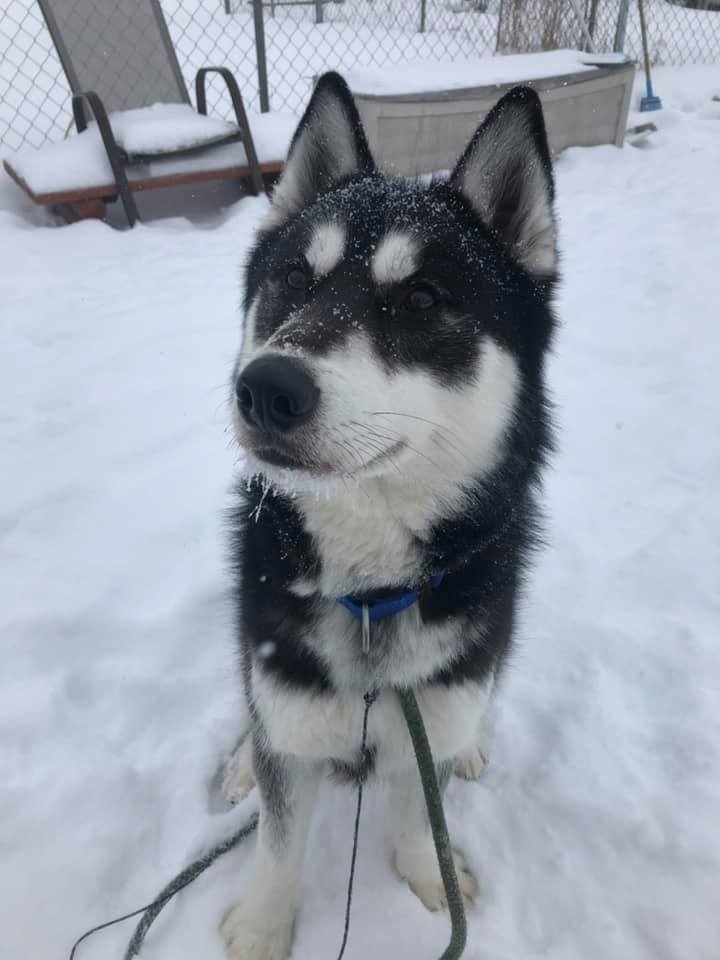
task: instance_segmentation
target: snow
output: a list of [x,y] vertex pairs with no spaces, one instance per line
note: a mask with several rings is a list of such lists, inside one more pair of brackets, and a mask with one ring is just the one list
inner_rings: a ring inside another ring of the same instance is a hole
[[[96,125],[92,124],[86,131],[38,148],[28,148],[7,156],[8,162],[36,195],[76,189],[103,186],[114,182],[112,171]],[[188,105],[163,105],[111,114],[110,120],[119,143],[130,153],[149,153],[166,149],[181,149],[200,137],[205,124],[194,122],[208,120],[205,139],[223,135],[236,128],[226,122],[198,116]],[[220,170],[235,166],[245,166],[248,160],[242,143],[235,142],[214,147],[189,156],[174,157],[131,166],[127,169],[128,179],[133,180],[195,172]],[[266,114],[249,114],[248,118],[259,163],[284,161],[298,118],[288,114],[270,113]]]
[[129,154],[151,154],[196,147],[210,140],[230,135],[237,129],[236,125],[216,117],[199,114],[190,104],[176,103],[156,103],[146,107],[115,112],[109,116],[117,142]]
[[[498,702],[490,765],[481,783],[452,782],[447,803],[450,831],[481,879],[482,904],[471,920],[466,960],[687,960],[715,960],[720,939],[720,654],[717,647],[720,498],[718,271],[720,124],[716,68],[657,69],[654,80],[667,108],[649,118],[660,128],[639,147],[571,149],[556,164],[564,278],[559,304],[563,325],[549,373],[559,405],[561,447],[547,482],[551,542],[534,571],[519,628],[521,641]],[[227,382],[240,331],[238,269],[267,201],[252,197],[200,224],[170,219],[120,233],[93,221],[58,229],[8,181],[0,183],[1,353],[0,669],[0,923],[3,958],[61,958],[82,930],[147,902],[183,864],[237,826],[255,806],[252,798],[228,812],[217,795],[215,773],[234,742],[240,717],[223,550],[223,512],[237,456],[228,431]],[[372,788],[364,811],[348,960],[366,956],[435,959],[448,941],[447,916],[428,914],[391,871],[383,790]],[[335,956],[339,947],[354,809],[352,793],[327,784],[313,826],[293,960]],[[219,917],[249,879],[251,844],[220,861],[167,909],[150,934],[143,958],[222,958]],[[122,954],[132,923],[102,932],[81,947],[77,960],[110,960]]]
[[433,91],[469,88],[498,84],[517,83],[548,77],[561,76],[598,69],[587,63],[589,54],[571,50],[557,50],[546,52],[470,59],[434,64],[430,67],[426,62],[415,62],[399,65],[390,70],[383,68],[362,71],[354,70],[347,72],[345,76],[353,92],[366,95],[409,94]]
[[629,62],[630,58],[628,54],[617,52],[598,52],[592,53],[584,52],[580,54],[582,63],[590,65],[603,66],[612,66],[621,65]]

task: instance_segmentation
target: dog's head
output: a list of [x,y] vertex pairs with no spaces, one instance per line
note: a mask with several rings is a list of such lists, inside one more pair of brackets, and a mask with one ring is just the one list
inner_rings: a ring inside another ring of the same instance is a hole
[[523,408],[537,384],[552,324],[548,303],[557,264],[551,165],[539,99],[531,89],[519,87],[504,96],[479,127],[449,178],[425,182],[386,177],[376,170],[351,93],[339,75],[321,77],[293,139],[287,164],[273,195],[271,212],[248,262],[243,345],[233,376],[235,425],[239,441],[249,454],[250,468],[282,487],[325,478],[363,477],[440,469],[461,483],[486,474],[498,463],[508,431],[534,412]]

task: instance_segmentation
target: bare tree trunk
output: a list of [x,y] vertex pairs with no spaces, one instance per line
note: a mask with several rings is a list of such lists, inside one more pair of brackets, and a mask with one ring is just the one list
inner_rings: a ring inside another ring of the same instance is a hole
[[583,42],[582,32],[575,14],[568,0],[504,0],[501,6],[497,48],[501,53],[524,52],[581,47]]

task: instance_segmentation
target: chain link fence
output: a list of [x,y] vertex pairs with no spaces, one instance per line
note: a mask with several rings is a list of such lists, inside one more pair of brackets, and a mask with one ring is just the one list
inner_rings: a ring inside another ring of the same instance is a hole
[[[497,52],[505,53],[567,48],[591,49],[599,52],[622,51],[638,61],[643,60],[638,0],[510,0],[503,0],[498,36]],[[664,64],[681,65],[692,63],[720,63],[720,0],[644,0],[650,62],[654,65]]]
[[[638,0],[162,0],[162,6],[188,88],[198,67],[222,64],[233,69],[250,110],[273,109],[297,114],[307,100],[314,76],[327,69],[389,68],[405,61],[427,60],[429,73],[442,69],[442,62],[513,52],[573,47],[602,51],[620,49],[640,60],[641,52]],[[4,0],[0,20],[0,148],[4,153],[65,136],[72,126],[69,88],[36,0]],[[720,63],[720,0],[645,0],[651,62],[655,64]],[[228,107],[220,84],[209,89],[209,109],[224,112]],[[96,0],[111,7],[143,0]],[[257,30],[264,39],[264,46],[256,44]]]
[[[490,55],[495,51],[500,0],[490,4],[476,0],[472,3],[456,0],[320,0],[282,0],[278,3],[264,0],[264,30],[267,55],[270,106],[298,112],[307,99],[313,77],[327,69],[342,71],[376,67],[388,67],[408,61],[431,60],[428,70],[438,70],[443,61]],[[246,18],[243,0],[236,0],[232,16]]]

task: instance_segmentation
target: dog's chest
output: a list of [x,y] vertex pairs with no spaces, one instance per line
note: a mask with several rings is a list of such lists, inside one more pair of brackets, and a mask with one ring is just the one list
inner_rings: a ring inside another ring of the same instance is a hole
[[317,654],[326,667],[333,686],[340,690],[362,691],[375,686],[399,686],[418,685],[427,681],[452,659],[461,645],[464,619],[459,617],[448,618],[436,623],[423,622],[418,604],[382,620],[370,622],[365,636],[361,623],[336,601],[323,604],[311,627],[303,637],[304,642]]
[[[252,661],[251,698],[270,744],[276,751],[352,764],[357,758],[362,727],[363,693],[374,688],[384,691],[371,711],[370,738],[379,771],[412,762],[412,750],[393,687],[413,687],[421,691],[423,713],[437,759],[453,756],[470,743],[485,707],[484,683],[468,682],[446,686],[431,679],[456,659],[469,625],[460,611],[441,617],[428,617],[426,604],[435,596],[427,582],[426,545],[432,508],[410,496],[388,495],[388,489],[368,483],[362,492],[334,493],[332,497],[299,494],[293,501],[293,512],[306,557],[286,569],[287,579],[272,593],[270,579],[257,595],[262,617],[249,617],[249,624],[278,624],[256,639],[258,654]],[[386,588],[388,584],[420,587],[420,601],[371,625],[368,649],[363,649],[362,625],[337,599],[348,594],[354,596]],[[314,686],[293,682],[302,672],[292,657],[305,650],[312,654],[317,665]]]
[[[270,746],[276,751],[317,761],[333,760],[342,764],[354,764],[359,757],[365,704],[362,692],[347,691],[310,695],[302,691],[292,691],[277,683],[273,676],[259,670],[253,678],[253,699]],[[460,686],[447,687],[436,685],[418,690],[417,696],[435,762],[454,757],[472,745],[489,702],[492,683],[489,677],[485,683],[468,682]],[[397,696],[391,689],[382,690],[368,715],[368,744],[372,750],[376,772],[384,774],[413,764],[413,750]]]
[[354,490],[347,493],[336,492],[330,497],[306,495],[300,501],[305,528],[312,538],[321,561],[320,590],[326,597],[361,592],[389,583],[414,582],[422,561],[422,538],[427,528],[427,505],[418,503],[413,496],[399,496],[380,484],[367,483],[361,492]]

